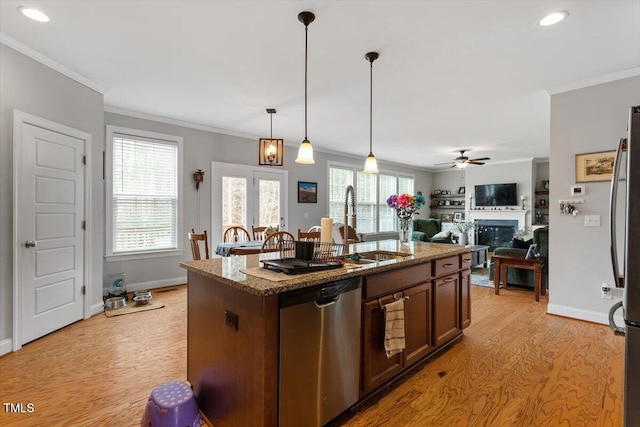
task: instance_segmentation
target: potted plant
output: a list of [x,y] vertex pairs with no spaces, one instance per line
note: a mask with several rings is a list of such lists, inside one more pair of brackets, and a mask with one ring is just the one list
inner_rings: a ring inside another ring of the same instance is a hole
[[459,244],[466,245],[468,244],[468,232],[476,227],[476,223],[469,221],[460,221],[453,223],[453,229],[457,232],[459,240],[458,241]]

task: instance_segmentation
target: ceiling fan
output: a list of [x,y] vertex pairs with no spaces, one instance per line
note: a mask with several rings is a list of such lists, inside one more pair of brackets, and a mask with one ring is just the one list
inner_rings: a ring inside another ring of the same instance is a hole
[[460,156],[455,158],[452,162],[440,163],[435,165],[442,165],[451,164],[451,167],[466,168],[468,164],[479,165],[484,165],[486,160],[491,160],[487,157],[472,159],[464,155],[465,151],[470,151],[468,150],[460,150]]

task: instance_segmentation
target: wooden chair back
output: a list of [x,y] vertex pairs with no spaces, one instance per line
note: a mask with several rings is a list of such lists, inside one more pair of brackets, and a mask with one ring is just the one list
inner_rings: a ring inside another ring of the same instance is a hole
[[224,243],[231,242],[246,242],[252,240],[247,230],[240,226],[232,226],[225,231],[223,238]]
[[208,244],[208,238],[206,229],[202,234],[197,234],[193,228],[192,229],[188,236],[190,243],[192,254],[194,260],[201,260],[200,246],[200,242],[204,242],[204,246],[206,259],[210,259]]
[[252,225],[252,230],[253,240],[264,240],[266,237],[267,226],[260,226],[256,227]]
[[265,239],[262,245],[261,252],[273,252],[280,251],[283,257],[293,257],[295,253],[295,238],[290,232],[280,231],[268,235]]
[[320,242],[321,233],[320,231],[316,231],[304,232],[299,229],[298,230],[298,236],[297,240],[300,241],[307,241]]
[[318,225],[314,226],[313,226],[308,229],[307,232],[321,232],[322,229],[321,226],[316,226]]

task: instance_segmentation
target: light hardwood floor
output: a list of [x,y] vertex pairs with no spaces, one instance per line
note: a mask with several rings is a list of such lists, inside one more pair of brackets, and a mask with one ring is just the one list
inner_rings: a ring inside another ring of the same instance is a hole
[[[531,291],[510,288],[496,297],[491,288],[472,286],[472,325],[466,330],[464,339],[438,358],[420,366],[396,384],[340,418],[339,423],[350,426],[605,426],[622,426],[622,388],[624,339],[613,335],[607,327],[545,314],[547,297],[536,304]],[[163,381],[186,380],[186,286],[167,292],[154,292],[154,298],[165,302],[165,308],[110,318],[101,314],[77,323],[26,345],[19,351],[0,358],[0,396],[3,403],[33,403],[34,413],[6,413],[0,409],[0,426],[118,426],[139,425],[145,404],[152,389]]]

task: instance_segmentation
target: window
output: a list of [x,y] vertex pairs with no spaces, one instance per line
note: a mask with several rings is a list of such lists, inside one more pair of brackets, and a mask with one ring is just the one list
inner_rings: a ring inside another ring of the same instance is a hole
[[344,223],[344,208],[346,187],[352,184],[356,193],[357,229],[358,233],[371,233],[397,231],[397,220],[392,209],[387,206],[386,201],[391,194],[407,193],[414,194],[414,177],[388,172],[382,172],[378,174],[363,174],[359,166],[329,164],[329,216],[336,222]]
[[107,241],[107,256],[116,256],[160,253],[166,257],[168,251],[181,251],[183,241],[180,237],[182,217],[181,213],[182,138],[137,130],[108,126],[107,131],[106,175],[107,181],[106,205]]

